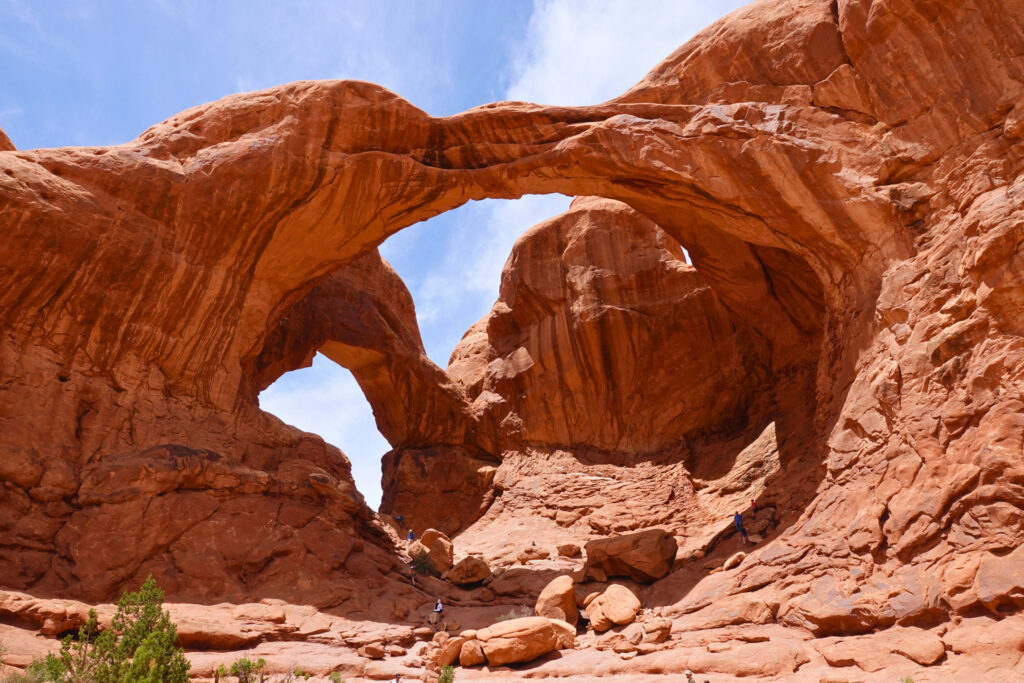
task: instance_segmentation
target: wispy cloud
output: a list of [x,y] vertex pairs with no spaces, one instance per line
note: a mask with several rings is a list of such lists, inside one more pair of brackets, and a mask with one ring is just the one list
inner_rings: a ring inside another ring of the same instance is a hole
[[701,0],[645,0],[641,2],[622,2],[618,0],[537,0],[520,56],[512,65],[514,77],[506,95],[511,99],[549,104],[572,105],[597,104],[620,94],[637,82],[658,63],[703,28],[727,13],[745,4],[748,0],[720,0],[716,2]]

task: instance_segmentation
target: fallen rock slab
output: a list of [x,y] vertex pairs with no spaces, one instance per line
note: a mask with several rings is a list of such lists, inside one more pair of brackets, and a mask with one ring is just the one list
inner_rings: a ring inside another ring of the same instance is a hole
[[419,542],[427,549],[427,556],[433,566],[442,574],[453,568],[454,561],[453,550],[453,545],[451,541],[445,534],[435,529],[428,529],[423,533]]
[[468,585],[481,582],[491,576],[491,570],[488,564],[481,558],[477,556],[468,556],[457,563],[450,569],[443,574],[441,578],[457,585]]
[[585,545],[586,559],[585,567],[589,575],[626,576],[638,582],[649,583],[665,576],[671,569],[677,553],[677,542],[674,536],[662,529],[648,529],[639,532],[590,541]]
[[488,665],[494,666],[531,661],[558,649],[560,641],[559,634],[551,620],[543,617],[524,617],[499,623],[478,631],[477,636]]

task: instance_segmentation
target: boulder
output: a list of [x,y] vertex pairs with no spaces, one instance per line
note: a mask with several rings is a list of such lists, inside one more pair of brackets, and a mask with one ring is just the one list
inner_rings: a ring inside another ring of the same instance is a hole
[[575,543],[563,543],[556,546],[559,556],[566,557],[576,557],[580,556],[582,551],[579,545]]
[[423,533],[419,542],[426,548],[429,560],[439,573],[444,573],[453,568],[453,545],[450,539],[443,533],[434,529],[428,529]]
[[578,622],[578,615],[575,598],[574,582],[570,576],[564,575],[552,580],[541,592],[536,602],[535,611],[537,616],[561,620],[573,625]]
[[641,607],[641,602],[628,588],[614,583],[588,604],[586,608],[587,614],[595,631],[600,632],[606,631],[616,625],[628,624],[634,620]]
[[729,557],[722,566],[722,570],[730,570],[740,565],[746,556],[745,552],[740,551]]
[[611,631],[600,637],[595,644],[596,649],[601,650],[610,650],[619,653],[633,652],[637,651],[642,635],[642,628],[637,624],[631,624],[624,629],[617,631]]
[[676,538],[663,529],[648,529],[639,532],[591,541],[586,544],[586,566],[588,573],[595,569],[609,576],[627,576],[640,583],[650,583],[666,575],[670,570],[675,559],[677,548]]
[[384,647],[377,643],[371,643],[358,648],[357,652],[360,656],[371,659],[383,659],[387,654]]
[[463,643],[460,651],[459,660],[460,665],[464,667],[476,666],[485,663],[486,661],[480,641],[473,639]]
[[574,647],[575,641],[576,630],[575,626],[565,621],[558,619],[551,619],[552,624],[555,629],[558,642],[558,649],[570,649]]
[[539,617],[525,617],[502,622],[478,631],[477,635],[488,664],[494,666],[531,661],[557,649],[560,641],[558,632],[550,619]]
[[668,640],[672,627],[672,620],[664,618],[655,618],[643,624],[644,634],[641,642],[645,644],[658,644]]
[[488,564],[481,558],[477,556],[468,556],[457,563],[450,569],[442,575],[442,579],[449,581],[457,585],[467,585],[481,582],[491,576],[491,570]]
[[441,666],[446,666],[451,665],[460,659],[462,646],[470,640],[461,636],[457,636],[449,639],[443,643],[439,651],[438,662]]
[[532,560],[546,559],[550,557],[550,551],[545,549],[539,548],[535,546],[531,546],[519,552],[516,559],[521,563],[524,564]]

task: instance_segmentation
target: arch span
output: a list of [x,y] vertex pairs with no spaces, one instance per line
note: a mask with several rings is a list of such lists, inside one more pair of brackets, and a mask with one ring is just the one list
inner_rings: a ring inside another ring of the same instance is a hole
[[[722,597],[746,592],[779,622],[822,634],[869,630],[985,608],[1001,615],[1019,608],[1019,586],[1009,580],[1021,529],[999,521],[1019,518],[1021,418],[1020,273],[1015,247],[1020,241],[1021,38],[1014,22],[978,20],[998,14],[987,5],[809,0],[793,4],[756,3],[698,36],[621,98],[593,107],[565,108],[502,103],[435,120],[386,90],[361,82],[304,82],[232,97],[182,113],[118,147],[0,152],[0,260],[6,285],[0,289],[0,426],[7,438],[0,464],[5,496],[0,574],[6,586],[108,599],[129,579],[152,571],[178,599],[223,600],[278,596],[304,601],[319,578],[333,577],[323,605],[348,601],[380,568],[396,567],[395,555],[352,485],[343,454],[258,412],[254,388],[272,373],[276,331],[294,308],[332,299],[331,279],[395,231],[471,199],[551,192],[617,199],[652,221],[683,246],[753,351],[751,368],[776,381],[800,376],[801,362],[816,356],[801,415],[782,416],[813,425],[808,457],[825,471],[806,510],[793,511],[784,539],[729,578],[678,603],[681,613],[699,612]],[[817,575],[838,568],[850,581],[815,584],[790,572],[795,566]],[[378,358],[348,344],[336,353],[371,369]],[[898,601],[886,592],[890,578],[907,588]]]

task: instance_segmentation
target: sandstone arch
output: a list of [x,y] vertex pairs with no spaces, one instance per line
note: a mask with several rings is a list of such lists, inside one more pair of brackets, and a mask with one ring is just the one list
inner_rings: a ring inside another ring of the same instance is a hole
[[[752,356],[767,377],[797,385],[809,411],[811,459],[826,468],[808,508],[771,552],[716,589],[718,597],[740,591],[744,575],[778,576],[800,566],[828,578],[816,593],[808,579],[783,582],[773,613],[781,622],[822,634],[873,629],[978,609],[1016,611],[1020,588],[1009,578],[1022,531],[1011,522],[1018,509],[1022,420],[1019,248],[1021,45],[1018,22],[995,20],[1001,13],[1020,16],[1020,4],[807,1],[793,5],[756,3],[696,37],[621,98],[594,107],[562,108],[506,103],[434,120],[391,93],[366,83],[297,83],[188,110],[119,147],[0,152],[3,246],[0,424],[9,438],[0,470],[5,482],[2,579],[9,586],[104,597],[140,571],[162,572],[171,593],[196,599],[274,593],[300,598],[317,575],[340,577],[328,602],[346,600],[372,564],[391,562],[337,452],[256,412],[252,379],[272,376],[275,330],[292,309],[330,299],[334,271],[370,252],[390,233],[471,199],[551,192],[618,199],[655,222],[687,249],[732,319],[757,341]],[[204,558],[217,543],[205,522],[214,518],[242,528],[248,504],[273,522],[265,534]],[[88,533],[115,512],[139,523],[108,530],[131,540],[125,553],[98,564],[94,551],[111,540]],[[187,500],[196,514],[172,526],[146,496],[173,510]],[[159,486],[132,473],[133,462],[166,473]],[[699,613],[714,598],[697,592],[679,610]],[[896,576],[906,589],[896,602],[881,578]],[[847,612],[831,611],[830,595],[842,595]],[[185,581],[212,567],[205,584]],[[102,488],[105,478],[134,485]]]

